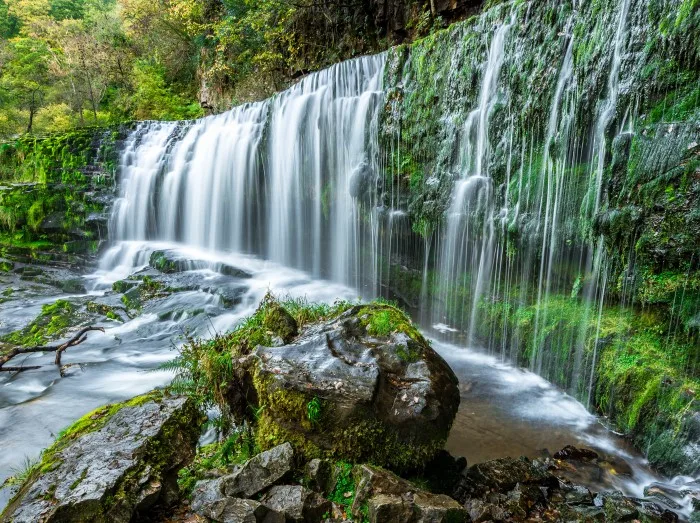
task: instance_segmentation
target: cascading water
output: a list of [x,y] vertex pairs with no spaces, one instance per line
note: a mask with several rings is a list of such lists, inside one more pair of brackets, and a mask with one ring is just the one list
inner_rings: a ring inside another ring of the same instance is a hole
[[[99,337],[82,348],[98,353],[113,351],[138,361],[138,370],[171,357],[167,348],[183,323],[200,335],[229,329],[254,309],[268,288],[328,301],[357,295],[400,297],[428,327],[436,324],[453,341],[482,344],[501,358],[521,362],[591,406],[605,325],[603,311],[610,288],[633,286],[627,279],[613,280],[605,237],[595,228],[609,203],[612,141],[631,133],[640,95],[630,84],[641,75],[652,12],[649,0],[502,2],[466,24],[431,36],[411,49],[399,48],[378,56],[355,59],[311,75],[278,96],[191,123],[142,122],[131,134],[122,152],[120,193],[110,220],[110,238],[117,243],[102,257],[98,289],[147,265],[155,249],[170,249],[183,259],[197,260],[185,274],[168,275],[189,291],[168,298],[143,315],[113,329],[119,348]],[[527,374],[502,365],[488,356],[488,364],[473,368],[474,380],[497,371],[493,389],[508,384],[510,397],[501,401],[510,424],[529,401],[546,411],[570,401]],[[30,427],[41,414],[39,402],[32,402],[30,412],[15,408],[1,427],[14,438],[10,426]],[[684,152],[700,140],[694,127],[682,130],[664,129]],[[474,354],[436,341],[456,369]],[[665,0],[654,7],[678,13],[685,0]],[[132,393],[120,390],[92,400],[92,407]],[[487,419],[493,417],[493,393],[480,396]],[[579,431],[582,408],[563,417]],[[535,426],[537,432],[559,432],[560,422]],[[539,434],[529,435],[526,453],[537,447]],[[235,275],[237,267],[252,274],[243,284]],[[46,433],[33,445],[36,452],[51,439]],[[75,418],[84,404],[75,401],[69,416]],[[468,417],[456,430],[475,430]],[[515,384],[525,379],[532,385],[527,391]],[[139,373],[144,389],[154,384]],[[522,433],[513,429],[511,441],[521,440]],[[666,338],[683,328],[675,323]],[[684,307],[682,294],[672,307]],[[653,169],[666,173],[662,160]],[[111,366],[102,373],[114,380]]]
[[[592,5],[575,2],[515,2],[498,4],[467,24],[432,36],[408,51],[401,47],[382,55],[355,59],[313,74],[273,98],[187,124],[143,123],[133,132],[123,153],[121,196],[114,208],[111,230],[113,240],[164,240],[210,250],[249,254],[350,286],[366,297],[382,295],[401,299],[425,325],[441,330],[450,340],[485,346],[501,358],[518,361],[592,406],[604,309],[612,285],[608,240],[597,229],[608,208],[612,143],[631,132],[642,93],[631,84],[643,74],[651,7],[646,0],[618,0]],[[147,255],[125,242],[103,257],[103,269],[145,264]],[[692,131],[683,131],[680,148],[692,143]],[[664,5],[671,12],[685,0],[668,0]]]
[[[530,2],[499,5],[487,11],[461,37],[462,44],[450,43],[450,68],[430,87],[417,83],[425,57],[409,55],[402,66],[386,69],[387,54],[350,60],[309,76],[278,96],[188,124],[142,123],[131,137],[123,155],[121,196],[114,208],[111,237],[120,240],[166,240],[217,250],[249,253],[355,287],[367,296],[389,293],[422,310],[420,316],[473,343],[483,342],[506,358],[519,358],[516,347],[527,343],[529,367],[588,401],[597,353],[589,338],[607,288],[607,264],[603,239],[592,233],[592,225],[605,207],[603,178],[621,96],[628,107],[634,100],[622,90],[640,64],[625,51],[643,44],[647,1],[619,0],[605,8],[564,2],[543,6]],[[462,98],[440,102],[443,115],[437,130],[447,135],[436,151],[421,151],[439,159],[436,173],[425,173],[426,188],[453,187],[440,224],[415,222],[416,210],[423,206],[439,207],[439,195],[420,202],[408,202],[415,187],[415,171],[402,180],[404,167],[419,162],[405,155],[415,147],[404,140],[401,120],[388,124],[396,100],[411,100],[412,89],[435,93],[443,84]],[[577,336],[552,331],[550,319],[561,313],[562,296],[571,296],[582,303]],[[503,314],[536,303],[533,317],[512,327],[499,323],[497,331],[485,321],[484,309],[502,308]],[[524,93],[519,81],[531,74],[533,45],[553,59],[539,62],[528,84],[535,94]],[[417,284],[402,282],[406,264],[421,274]],[[593,44],[579,36],[581,24],[592,24]],[[112,252],[103,265],[129,265]],[[565,352],[552,351],[551,345],[572,347]],[[544,16],[552,27],[544,30],[539,22]],[[586,52],[596,57],[585,65]],[[633,18],[636,31],[627,30]]]
[[348,61],[312,75],[269,101],[239,107],[221,115],[202,119],[187,127],[156,122],[141,124],[131,136],[122,159],[122,192],[113,212],[112,237],[121,240],[154,240],[175,241],[208,249],[252,253],[344,283],[352,283],[359,287],[363,281],[373,281],[376,236],[369,232],[373,218],[369,212],[377,198],[377,129],[384,60],[383,55]]
[[[439,299],[446,309],[462,310],[463,320],[468,319],[468,337],[472,339],[474,321],[479,300],[490,278],[493,255],[494,232],[491,217],[493,213],[492,182],[488,174],[489,136],[489,117],[494,105],[499,99],[499,74],[504,61],[505,40],[510,28],[510,22],[504,22],[494,33],[484,71],[478,107],[468,115],[463,132],[466,143],[460,164],[463,176],[456,184],[448,213],[446,230],[440,264],[440,273],[442,293]],[[456,295],[449,282],[453,281],[466,271],[473,276],[469,295]],[[438,309],[437,321],[445,321],[445,310]]]

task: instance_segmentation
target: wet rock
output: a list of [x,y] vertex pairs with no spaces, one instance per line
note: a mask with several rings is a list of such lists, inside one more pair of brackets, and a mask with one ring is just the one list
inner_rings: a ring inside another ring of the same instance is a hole
[[467,468],[467,460],[463,457],[455,458],[447,450],[441,450],[437,454],[426,466],[423,474],[429,485],[432,492],[451,495],[462,478],[462,472]]
[[547,468],[544,464],[522,457],[518,459],[504,458],[474,465],[468,469],[466,475],[455,489],[454,498],[463,501],[470,498],[477,498],[481,497],[491,490],[502,492],[509,492],[519,484],[526,485],[534,485],[547,488],[555,488],[559,487],[559,481]]
[[413,508],[410,502],[405,500],[400,495],[394,495],[380,494],[368,500],[368,518],[371,523],[388,522],[407,522],[412,520],[413,516]]
[[[618,492],[607,494],[599,494],[598,497],[602,498],[602,506],[606,516],[606,521],[614,522],[631,521],[638,518],[639,512],[635,503],[630,499],[626,498]],[[595,504],[598,505],[600,501]]]
[[593,497],[590,491],[585,487],[578,485],[570,486],[560,481],[560,488],[564,493],[564,498],[567,504],[572,505],[591,505],[593,502]]
[[324,495],[328,495],[333,489],[336,480],[333,467],[330,461],[316,458],[307,463],[305,470],[305,474],[306,484],[312,489]]
[[465,509],[449,496],[443,495],[437,495],[423,491],[419,491],[413,496],[414,516],[414,520],[418,523],[426,522],[443,523],[455,523],[468,521],[468,515]]
[[[331,456],[356,462],[370,461],[399,471],[422,467],[442,449],[459,404],[459,394],[456,377],[445,361],[440,357],[400,311],[384,305],[355,306],[337,318],[313,327],[289,344],[278,347],[258,347],[242,364],[254,386],[256,396],[247,402],[267,405],[260,418],[258,439],[264,445],[268,441],[290,441],[301,449],[314,449],[315,456]],[[376,316],[390,326],[379,335],[369,333]],[[309,416],[309,404],[314,404],[314,419]]]
[[680,504],[673,500],[671,496],[675,495],[682,498],[684,495],[678,492],[673,492],[659,484],[652,484],[644,488],[644,494],[645,498],[648,498],[653,501],[658,502],[672,509],[677,510],[681,508]]
[[86,290],[82,279],[76,278],[68,279],[60,281],[60,289],[64,292],[70,294],[85,294]]
[[578,448],[571,445],[568,445],[553,455],[554,459],[564,460],[585,461],[590,461],[598,459],[598,454],[592,450],[583,448]]
[[220,480],[208,480],[197,483],[193,495],[192,510],[197,514],[221,523],[285,523],[284,515],[269,508],[257,501],[226,496],[222,493]]
[[250,497],[271,486],[292,470],[294,454],[292,447],[288,442],[261,453],[247,461],[244,465],[240,466],[231,474],[220,478],[223,493],[230,497]]
[[420,489],[411,483],[386,470],[368,465],[357,465],[353,471],[353,475],[356,479],[357,485],[352,508],[353,514],[360,514],[363,506],[366,502],[369,508],[369,517],[371,522],[397,521],[404,522],[453,522],[468,521],[468,515],[466,509],[453,499],[445,495],[429,493]]
[[156,250],[151,255],[149,259],[149,266],[165,274],[177,273],[194,270],[209,269],[226,276],[244,279],[250,278],[252,275],[248,272],[242,269],[226,264],[218,262],[210,262],[203,260],[192,260],[184,258],[176,252],[167,250]]
[[263,505],[277,512],[284,514],[287,523],[313,523],[320,522],[323,518],[324,514],[330,513],[332,506],[331,502],[325,499],[318,494],[300,485],[284,485],[272,487],[260,500]]
[[156,504],[170,505],[178,498],[177,471],[192,459],[199,432],[200,417],[192,401],[181,397],[169,397],[159,391],[117,405],[100,408],[78,421],[51,447],[44,452],[42,464],[22,485],[16,497],[2,513],[2,521],[24,522],[81,521],[99,521],[128,522],[137,514],[142,514]]
[[367,161],[364,161],[355,168],[351,174],[349,182],[349,191],[352,198],[362,198],[367,192],[371,184],[374,174]]
[[498,506],[479,499],[470,499],[465,502],[464,506],[467,511],[471,521],[476,523],[490,521],[504,521],[508,516],[504,509]]
[[120,293],[124,293],[133,288],[137,286],[139,283],[138,281],[130,280],[120,280],[113,283],[112,288],[115,292]]

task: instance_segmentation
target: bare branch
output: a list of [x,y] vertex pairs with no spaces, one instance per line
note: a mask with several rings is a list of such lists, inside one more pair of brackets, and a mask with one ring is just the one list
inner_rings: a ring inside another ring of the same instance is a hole
[[40,366],[12,367],[4,367],[5,364],[18,355],[40,352],[56,352],[55,364],[61,366],[61,357],[63,352],[70,347],[83,343],[87,338],[87,332],[92,331],[99,331],[104,332],[104,327],[87,326],[80,330],[71,338],[62,344],[51,346],[19,347],[15,347],[0,356],[0,372],[21,372],[27,370],[31,370],[40,368]]

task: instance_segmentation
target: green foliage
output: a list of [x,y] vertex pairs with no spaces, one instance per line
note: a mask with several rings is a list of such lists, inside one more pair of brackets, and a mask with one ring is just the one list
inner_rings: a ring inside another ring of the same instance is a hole
[[[479,326],[479,334],[500,337],[504,331],[511,333],[510,340],[518,341],[517,356],[524,365],[532,365],[536,358],[542,358],[542,375],[571,391],[610,418],[620,430],[630,435],[641,449],[655,448],[656,454],[650,452],[649,457],[654,465],[669,471],[691,470],[697,464],[667,451],[672,448],[682,449],[690,436],[684,425],[700,407],[695,392],[700,389],[700,369],[696,366],[700,358],[700,346],[683,332],[671,329],[658,306],[643,310],[606,306],[599,315],[581,301],[564,296],[550,296],[533,305],[519,306],[514,303],[482,303],[483,320]],[[642,289],[646,300],[667,301],[681,283],[676,275],[661,275],[649,281]],[[587,367],[595,365],[595,387],[589,399],[588,390],[589,378],[578,383],[569,382],[570,377],[575,375],[572,364],[579,359]]]
[[318,397],[314,397],[307,405],[307,417],[309,421],[313,423],[317,423],[320,421],[322,413],[322,406],[321,401]]
[[134,65],[133,75],[135,90],[129,100],[133,107],[132,113],[135,118],[140,119],[175,120],[198,118],[204,114],[199,104],[176,93],[168,86],[165,76],[165,70],[162,64],[154,63],[139,59]]
[[[15,117],[26,114],[23,124],[28,133],[32,132],[35,116],[44,105],[50,79],[49,67],[50,57],[50,51],[46,42],[31,38],[15,38],[8,42],[3,50],[7,57],[4,61],[0,78],[0,105],[5,111],[4,115],[10,115]],[[0,128],[13,124],[8,120],[0,122]],[[21,130],[8,127],[13,131]]]
[[256,445],[253,435],[249,428],[244,427],[223,440],[218,442],[202,446],[197,449],[197,455],[191,464],[178,472],[178,484],[183,494],[187,496],[191,493],[197,481],[205,478],[206,474],[215,471],[221,471],[234,464],[242,464],[259,453],[260,449]]
[[349,518],[353,516],[351,511],[355,496],[355,481],[352,474],[353,466],[349,463],[343,461],[336,463],[337,475],[337,479],[333,491],[329,494],[328,499],[344,508],[345,516]]
[[25,455],[22,465],[12,470],[12,475],[6,478],[4,482],[0,485],[0,489],[7,487],[15,488],[21,486],[38,468],[39,464],[39,460],[30,458]]

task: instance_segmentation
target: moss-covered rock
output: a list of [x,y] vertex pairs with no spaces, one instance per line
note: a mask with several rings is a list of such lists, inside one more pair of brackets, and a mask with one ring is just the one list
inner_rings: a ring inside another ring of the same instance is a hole
[[14,345],[25,346],[43,345],[48,341],[60,338],[71,328],[83,322],[85,318],[78,314],[79,306],[67,300],[60,299],[50,304],[43,305],[41,312],[31,323],[22,329],[3,336],[1,340]]
[[25,136],[1,146],[0,155],[0,247],[24,250],[24,255],[30,257],[46,251],[59,255],[93,255],[107,235],[106,205],[113,196],[116,168],[120,143],[125,136],[129,125],[110,128],[87,128],[54,134],[43,138]]
[[423,467],[443,446],[459,404],[457,379],[449,367],[399,309],[384,303],[352,307],[335,318],[309,327],[291,343],[277,347],[258,346],[248,357],[239,362],[239,378],[245,403],[257,409],[256,441],[261,448],[267,448],[289,440],[305,458],[330,457],[356,462],[366,461],[398,470],[409,470]]
[[129,522],[137,514],[143,514],[155,504],[170,504],[178,499],[177,472],[192,459],[199,432],[201,418],[192,401],[182,397],[172,397],[159,390],[123,403],[102,407],[86,415],[62,432],[56,442],[42,453],[42,461],[29,472],[28,477],[1,516],[0,520],[9,522],[64,521]]

